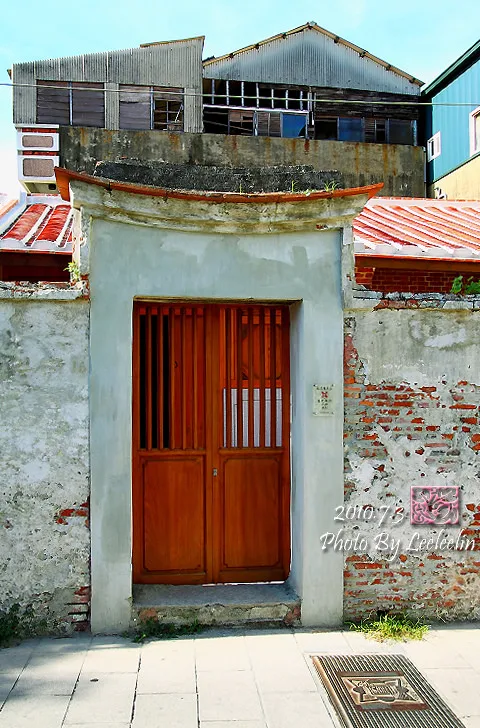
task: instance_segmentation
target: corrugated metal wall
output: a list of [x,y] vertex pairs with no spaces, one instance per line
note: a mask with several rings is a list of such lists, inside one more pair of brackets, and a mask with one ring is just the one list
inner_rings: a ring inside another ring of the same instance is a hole
[[204,76],[210,78],[251,81],[264,83],[358,89],[417,95],[419,91],[418,85],[373,61],[367,57],[361,57],[358,52],[340,43],[336,43],[329,37],[314,29],[306,29],[297,33],[275,40],[251,50],[205,65]]
[[[202,63],[203,37],[183,41],[153,45],[149,47],[90,54],[13,65],[13,83],[35,84],[36,80],[60,80],[108,83],[110,89],[115,90],[116,84],[151,85],[165,85],[187,88],[197,94],[202,94]],[[13,97],[14,123],[36,123],[36,89],[27,87],[21,88],[16,86]],[[202,106],[191,95],[187,95],[185,101],[185,131],[202,131]],[[107,94],[106,105],[106,123],[108,128],[118,128],[118,93]]]
[[428,113],[429,119],[427,123],[428,135],[432,136],[439,131],[441,132],[441,155],[428,164],[428,178],[430,182],[435,181],[470,159],[469,120],[469,113],[480,105],[480,59],[474,65],[453,81],[444,89],[430,99],[434,102],[451,104],[472,102],[472,106],[436,106]]

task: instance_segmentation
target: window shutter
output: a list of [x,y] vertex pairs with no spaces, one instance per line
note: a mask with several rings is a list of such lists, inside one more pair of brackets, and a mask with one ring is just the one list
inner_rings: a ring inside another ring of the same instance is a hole
[[100,83],[74,82],[72,85],[72,124],[76,126],[105,127],[105,100],[104,85]]
[[70,91],[68,82],[56,81],[45,81],[39,80],[37,83],[37,124],[49,124],[70,125]]
[[257,112],[257,132],[258,136],[281,137],[281,124],[280,113],[276,112]]
[[121,129],[130,129],[134,130],[151,129],[151,94],[150,87],[126,85],[121,85],[119,96],[119,125]]
[[376,128],[375,119],[366,118],[364,124],[365,142],[374,143],[376,140]]

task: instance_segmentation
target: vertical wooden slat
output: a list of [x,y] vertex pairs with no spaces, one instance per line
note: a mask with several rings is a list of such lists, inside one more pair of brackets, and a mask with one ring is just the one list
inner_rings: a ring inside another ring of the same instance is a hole
[[157,315],[157,390],[158,394],[157,415],[157,434],[158,440],[157,445],[158,449],[162,449],[164,445],[164,388],[163,383],[164,379],[163,372],[164,363],[163,352],[163,308],[159,304]]
[[243,392],[242,369],[242,310],[239,306],[237,310],[237,364],[236,368],[237,390],[237,447],[239,448],[243,447]]
[[181,399],[181,428],[182,448],[183,450],[187,449],[187,398],[186,355],[186,312],[183,306],[180,310],[180,332],[181,338],[180,361],[180,377]]
[[270,310],[270,447],[276,447],[276,309],[272,307]]
[[175,390],[176,381],[175,372],[175,310],[172,305],[169,309],[169,368],[170,372],[169,383],[169,421],[170,443],[170,448],[174,450],[176,446],[175,429],[176,422],[175,413],[175,403],[176,405]]
[[265,355],[265,309],[261,305],[259,313],[259,359],[260,357],[259,368],[260,375],[259,384],[259,447],[265,447],[265,431],[266,427],[265,412],[265,370],[266,366]]
[[232,413],[231,390],[232,347],[231,322],[232,310],[226,306],[224,310],[225,318],[225,374],[226,380],[225,395],[226,401],[225,406],[226,432],[225,445],[228,449],[232,447]]
[[253,399],[254,395],[254,374],[253,351],[254,337],[253,318],[253,309],[250,305],[248,309],[248,327],[247,331],[248,351],[248,437],[247,446],[253,448],[254,446],[254,403]]
[[195,305],[192,308],[192,404],[193,446],[194,450],[198,448],[198,434],[197,430],[198,416],[198,404],[197,400],[198,386],[198,363],[197,334],[197,309]]
[[289,309],[286,307],[282,307],[282,322],[281,326],[282,338],[281,380],[282,394],[282,439],[281,446],[288,452],[289,448],[290,430],[290,356],[289,323]]
[[152,325],[151,308],[148,306],[146,316],[146,444],[147,450],[152,450],[152,342],[151,329]]
[[140,424],[141,418],[140,371],[140,310],[138,304],[134,303],[133,314],[133,351],[132,374],[133,402],[134,404],[132,416],[134,453],[141,448]]

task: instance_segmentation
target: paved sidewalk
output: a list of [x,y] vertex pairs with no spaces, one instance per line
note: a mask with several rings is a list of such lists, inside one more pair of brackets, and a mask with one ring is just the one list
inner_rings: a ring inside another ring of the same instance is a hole
[[0,651],[0,728],[189,728],[329,728],[334,725],[308,655],[315,653],[401,652],[410,658],[469,728],[480,728],[480,627],[473,625],[456,625],[432,630],[423,642],[382,645],[353,632],[336,632],[241,630],[208,631],[196,637],[136,645],[124,638],[80,636],[68,639],[40,639]]

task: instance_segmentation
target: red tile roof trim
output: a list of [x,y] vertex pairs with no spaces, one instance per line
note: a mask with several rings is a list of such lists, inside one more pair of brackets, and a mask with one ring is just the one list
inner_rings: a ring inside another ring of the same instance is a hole
[[44,252],[68,254],[72,254],[72,213],[70,204],[51,205],[35,203],[27,207],[4,233],[0,237],[0,251],[7,252]]
[[57,167],[55,172],[57,187],[63,199],[70,202],[70,194],[69,183],[73,180],[80,181],[107,189],[148,196],[197,201],[216,204],[231,203],[261,203],[272,204],[347,197],[365,194],[370,199],[383,188],[383,183],[356,188],[340,189],[332,191],[316,191],[309,193],[272,192],[246,193],[206,191],[169,190],[156,187],[131,183],[114,181]]
[[356,256],[432,258],[450,260],[480,261],[480,201],[459,201],[401,198],[378,198],[369,201],[363,210],[356,218],[353,225]]

